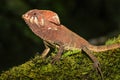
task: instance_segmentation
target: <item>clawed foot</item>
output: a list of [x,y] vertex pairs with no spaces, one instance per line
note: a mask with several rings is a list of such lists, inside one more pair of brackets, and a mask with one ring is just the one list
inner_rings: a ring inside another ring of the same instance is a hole
[[100,63],[97,61],[96,63],[95,61],[93,65],[96,70],[100,73],[102,80],[104,80],[103,75],[103,74],[100,67]]
[[54,64],[59,61],[60,61],[60,56],[58,55],[56,55],[53,59],[51,63]]
[[97,60],[95,63],[94,61],[93,67],[98,70],[98,67],[100,69],[99,65],[100,67],[100,64]]

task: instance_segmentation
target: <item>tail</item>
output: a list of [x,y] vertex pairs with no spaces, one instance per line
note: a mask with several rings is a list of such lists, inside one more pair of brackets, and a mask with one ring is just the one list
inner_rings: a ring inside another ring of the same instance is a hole
[[95,52],[100,52],[104,51],[111,50],[115,49],[120,48],[120,43],[117,43],[109,45],[96,46],[89,44],[89,46],[87,46],[88,49]]

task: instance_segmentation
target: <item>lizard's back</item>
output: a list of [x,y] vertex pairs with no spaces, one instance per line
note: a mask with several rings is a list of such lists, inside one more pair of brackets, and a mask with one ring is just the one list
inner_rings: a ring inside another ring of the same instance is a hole
[[[44,29],[44,31],[45,32],[41,33],[43,30],[41,31],[42,30],[38,30],[38,34],[36,34],[40,37],[41,37],[46,41],[53,44],[56,43],[60,44],[58,43],[60,43],[64,45],[65,49],[78,48],[80,49],[84,46],[89,44],[87,41],[75,33],[68,29],[62,25],[58,26],[55,25],[50,26],[49,24],[48,27],[52,27],[51,29]],[[56,30],[53,29],[53,27],[53,26],[56,27]]]

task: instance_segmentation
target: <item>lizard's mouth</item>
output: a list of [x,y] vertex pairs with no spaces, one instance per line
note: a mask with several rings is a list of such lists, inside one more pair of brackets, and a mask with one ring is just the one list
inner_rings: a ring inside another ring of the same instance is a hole
[[22,17],[25,21],[27,24],[35,24],[39,27],[44,26],[44,21],[42,17],[38,11],[39,10],[30,10],[30,11],[26,13],[23,15],[22,16]]

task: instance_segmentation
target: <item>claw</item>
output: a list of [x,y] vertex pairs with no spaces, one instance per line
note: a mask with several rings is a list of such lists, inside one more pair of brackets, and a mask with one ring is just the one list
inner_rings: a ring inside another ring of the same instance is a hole
[[93,66],[95,66],[93,67],[97,69],[100,65],[100,64],[97,60],[97,62],[94,62]]
[[53,64],[58,61],[60,60],[61,56],[61,55],[63,52],[64,48],[62,44],[61,44],[59,48],[58,52],[54,58],[53,59],[51,63]]
[[54,64],[59,61],[60,61],[60,56],[56,55],[53,59],[51,63]]
[[96,63],[95,61],[93,65],[96,70],[100,73],[102,80],[104,80],[103,75],[103,74],[100,67],[100,63],[97,61]]

